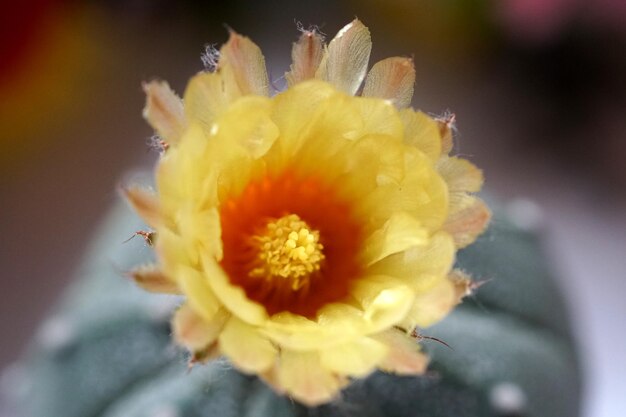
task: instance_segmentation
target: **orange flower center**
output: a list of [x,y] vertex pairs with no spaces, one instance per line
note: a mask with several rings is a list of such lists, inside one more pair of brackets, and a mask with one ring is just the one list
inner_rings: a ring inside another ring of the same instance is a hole
[[339,198],[331,187],[316,178],[300,178],[289,171],[277,177],[267,177],[260,181],[249,184],[242,194],[225,202],[221,209],[222,235],[224,250],[222,266],[229,276],[232,283],[243,288],[249,298],[263,305],[270,315],[284,311],[311,317],[326,304],[341,300],[348,295],[351,282],[359,276],[361,271],[358,256],[362,240],[361,228],[352,215],[349,204]]

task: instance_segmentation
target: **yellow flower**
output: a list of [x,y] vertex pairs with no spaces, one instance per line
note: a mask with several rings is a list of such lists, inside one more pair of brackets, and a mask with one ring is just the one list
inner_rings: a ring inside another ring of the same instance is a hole
[[[182,102],[163,81],[144,85],[148,98],[145,115],[167,145],[156,169],[157,195],[137,186],[126,190],[127,198],[155,232],[159,264],[140,267],[133,274],[138,283],[149,290],[184,294],[186,300],[173,317],[174,339],[192,352],[194,362],[224,354],[240,371],[259,375],[275,389],[311,406],[332,400],[352,378],[365,376],[376,369],[402,374],[421,374],[428,363],[415,340],[415,328],[428,326],[444,317],[468,290],[470,281],[460,272],[451,270],[457,248],[470,244],[488,223],[489,211],[473,193],[479,190],[483,179],[480,171],[467,161],[448,156],[451,146],[450,120],[435,120],[409,108],[415,75],[411,59],[394,57],[378,62],[365,77],[371,46],[369,31],[358,19],[344,27],[326,47],[318,33],[306,30],[292,49],[293,64],[286,76],[289,88],[269,98],[269,84],[262,53],[253,42],[235,32],[221,49],[216,71],[200,73],[190,80]],[[361,97],[355,95],[365,79]]]

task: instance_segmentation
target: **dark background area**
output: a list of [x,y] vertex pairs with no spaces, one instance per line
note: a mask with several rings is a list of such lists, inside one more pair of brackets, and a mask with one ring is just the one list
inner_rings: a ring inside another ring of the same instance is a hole
[[99,220],[118,199],[117,186],[140,169],[148,170],[157,156],[147,145],[152,132],[140,116],[144,100],[140,82],[154,78],[166,79],[182,95],[187,79],[203,67],[199,57],[207,44],[220,45],[227,37],[225,24],[252,38],[263,49],[271,78],[278,87],[289,64],[291,43],[297,38],[296,22],[316,24],[329,39],[356,15],[370,28],[374,44],[371,62],[393,55],[413,56],[418,70],[413,106],[433,114],[455,112],[459,124],[455,150],[485,169],[486,189],[520,225],[540,232],[571,311],[573,326],[578,336],[586,379],[585,416],[620,417],[626,405],[623,395],[626,307],[622,301],[626,293],[626,162],[626,3],[620,0],[579,0],[305,1],[259,1],[199,2],[166,0],[68,1],[40,0],[5,7],[0,15],[0,174],[0,318],[0,367],[9,369],[67,284]]

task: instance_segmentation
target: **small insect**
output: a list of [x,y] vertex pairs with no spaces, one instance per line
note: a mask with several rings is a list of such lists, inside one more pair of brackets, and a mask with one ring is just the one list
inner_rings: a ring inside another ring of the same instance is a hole
[[123,242],[123,243],[127,243],[128,242],[137,236],[141,236],[144,240],[148,246],[153,246],[156,238],[156,232],[150,231],[145,231],[139,230],[141,231],[136,231],[132,236]]

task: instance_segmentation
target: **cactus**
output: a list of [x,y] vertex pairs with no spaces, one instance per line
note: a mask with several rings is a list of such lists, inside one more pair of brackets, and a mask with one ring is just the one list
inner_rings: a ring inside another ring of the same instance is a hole
[[21,377],[7,383],[14,385],[16,415],[27,417],[123,417],[382,416],[416,416],[449,417],[493,416],[572,417],[578,415],[580,392],[579,368],[563,305],[541,252],[539,239],[534,233],[517,228],[497,210],[490,230],[473,245],[459,254],[458,265],[476,278],[490,280],[444,321],[424,332],[428,335],[443,340],[453,349],[428,338],[422,342],[432,359],[428,374],[421,377],[402,377],[379,373],[354,383],[333,403],[311,409],[276,394],[257,378],[239,373],[222,359],[188,370],[185,354],[170,343],[169,313],[181,301],[174,296],[147,294],[121,276],[120,271],[147,260],[150,251],[141,247],[139,240],[123,245],[124,237],[142,227],[125,207],[117,207],[102,227],[78,272],[77,281],[68,291],[58,307],[43,324],[30,348],[18,365]]

